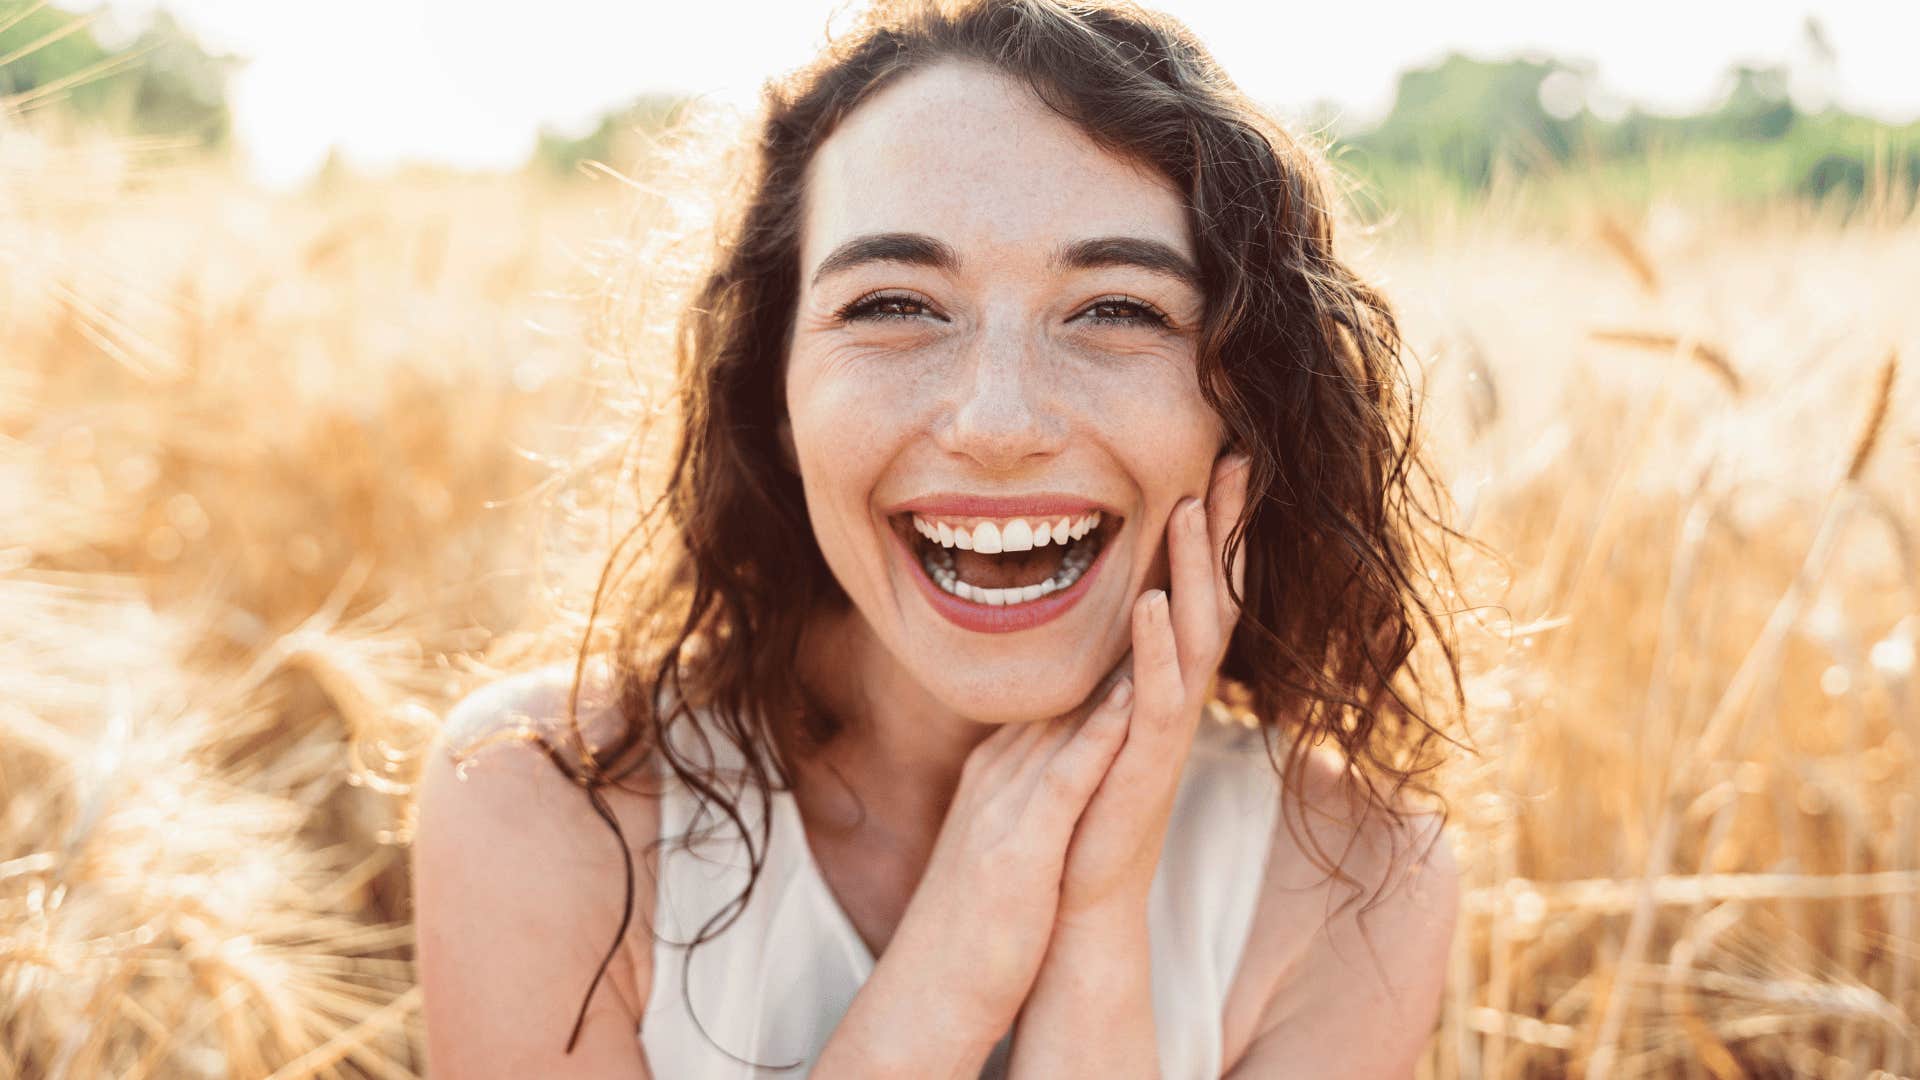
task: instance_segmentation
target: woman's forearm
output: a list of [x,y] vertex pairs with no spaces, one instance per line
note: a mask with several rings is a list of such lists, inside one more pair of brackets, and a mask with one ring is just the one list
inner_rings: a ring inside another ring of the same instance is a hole
[[1012,1019],[997,1023],[986,1017],[972,1017],[952,985],[946,985],[932,966],[914,964],[910,950],[897,941],[886,950],[871,976],[864,983],[824,1047],[810,1075],[823,1080],[893,1080],[897,1078],[960,1078],[975,1080]]
[[1160,1074],[1151,987],[1151,961],[1145,906],[1142,902],[1057,929],[1040,972],[1016,1023],[1009,1072],[1012,1080],[1043,1078],[1157,1078]]

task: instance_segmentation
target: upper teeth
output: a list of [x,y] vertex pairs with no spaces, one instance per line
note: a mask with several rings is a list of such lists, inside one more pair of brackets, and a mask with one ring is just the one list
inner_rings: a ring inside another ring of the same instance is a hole
[[1077,540],[1099,524],[1101,517],[1099,511],[1078,517],[1065,517],[1044,519],[1033,522],[1023,518],[979,522],[971,527],[964,524],[955,524],[914,514],[912,518],[913,526],[921,535],[943,547],[974,551],[987,554],[1028,550],[1034,547]]

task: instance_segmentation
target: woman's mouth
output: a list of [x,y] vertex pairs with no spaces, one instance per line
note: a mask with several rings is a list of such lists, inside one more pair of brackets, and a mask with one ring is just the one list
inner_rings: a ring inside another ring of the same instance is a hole
[[902,512],[892,516],[893,531],[933,608],[967,630],[1002,632],[1029,628],[1064,614],[1087,591],[1110,537],[1118,533],[1120,517],[1087,507],[1078,512],[991,518],[924,512]]
[[1102,515],[1097,512],[1035,523],[1022,519],[957,523],[911,514],[911,524],[921,539],[915,546],[923,570],[940,588],[965,600],[996,607],[1032,601],[1073,585],[1091,564],[1099,546]]

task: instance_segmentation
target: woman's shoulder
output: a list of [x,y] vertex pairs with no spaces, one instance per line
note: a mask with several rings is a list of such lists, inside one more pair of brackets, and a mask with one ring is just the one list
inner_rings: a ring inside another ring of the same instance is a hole
[[[565,730],[567,706],[575,675],[574,661],[557,661],[545,665],[500,676],[473,689],[447,712],[440,736],[443,747],[458,756],[483,750],[491,745],[515,741],[518,734],[537,732],[558,736]],[[603,744],[616,735],[620,717],[613,706],[612,676],[605,662],[596,661],[581,669],[577,717],[586,740]]]
[[[1228,1060],[1318,1062],[1314,1072],[1398,1074],[1398,1058],[1419,1053],[1435,1020],[1459,901],[1459,875],[1441,813],[1398,796],[1367,796],[1366,779],[1349,771],[1343,759],[1327,747],[1301,746],[1295,763],[1283,753],[1262,767],[1286,769],[1270,834],[1267,864],[1241,967],[1235,977],[1226,1023]],[[1381,1038],[1390,1029],[1405,1038]]]
[[[601,663],[583,669],[574,716],[578,732],[576,740],[567,714],[576,670],[569,660],[503,676],[472,691],[449,710],[433,745],[423,781],[422,800],[440,793],[439,806],[454,815],[488,811],[497,805],[512,808],[516,818],[535,813],[567,820],[601,820],[576,777],[581,773],[583,747],[604,756],[619,745],[626,722],[617,709],[608,669]],[[649,785],[622,784],[597,789],[624,828],[630,819],[650,826],[657,811]],[[432,781],[437,773],[451,782],[436,788]]]
[[[421,811],[441,810],[442,828],[481,828],[499,812],[519,830],[534,816],[555,827],[597,822],[589,841],[602,846],[596,837],[608,830],[577,777],[583,763],[582,746],[603,755],[619,744],[626,722],[617,709],[607,668],[597,664],[583,669],[575,715],[580,738],[574,739],[567,716],[575,672],[573,662],[560,662],[501,677],[472,691],[448,712],[429,755],[421,788]],[[617,784],[596,789],[632,841],[635,826],[647,826],[636,851],[650,838],[658,804],[648,785]]]
[[[463,698],[447,715],[420,778],[413,857],[415,913],[420,970],[427,993],[428,1032],[435,1063],[476,1053],[470,1033],[504,1027],[541,1032],[544,1046],[563,1045],[584,993],[626,913],[629,927],[591,1002],[581,1033],[583,1048],[600,1042],[618,1054],[617,1032],[630,1044],[650,986],[651,843],[658,823],[653,799],[615,786],[597,790],[622,835],[634,876],[632,909],[623,914],[627,864],[613,831],[584,788],[574,782],[531,733],[564,733],[574,666],[563,663],[495,680]],[[577,718],[588,745],[609,746],[620,728],[602,672],[593,671],[582,685]],[[564,763],[566,740],[554,738]]]

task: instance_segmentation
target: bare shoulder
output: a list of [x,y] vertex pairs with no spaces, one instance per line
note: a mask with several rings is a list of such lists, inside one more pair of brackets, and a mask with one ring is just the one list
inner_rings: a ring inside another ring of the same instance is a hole
[[[488,684],[451,709],[421,775],[413,863],[418,964],[425,997],[429,1056],[436,1072],[462,1076],[593,1075],[640,1066],[637,1027],[650,986],[653,865],[645,855],[658,829],[652,800],[618,788],[598,789],[624,839],[599,814],[588,796],[526,732],[563,732],[574,670],[570,664],[538,669]],[[609,746],[619,727],[603,677],[596,671],[582,687],[578,713],[581,732],[590,745]],[[589,1006],[574,1053],[563,1053],[581,1002],[609,950],[614,954]],[[633,865],[632,902],[625,910],[628,857]],[[628,929],[614,948],[623,914],[631,916]]]
[[[1397,801],[1397,815],[1373,806],[1333,753],[1317,749],[1308,753],[1297,775],[1287,777],[1299,796],[1285,795],[1270,840],[1269,859],[1252,925],[1223,1019],[1225,1061],[1238,1063],[1231,1074],[1262,1077],[1343,1075],[1410,1076],[1436,1022],[1459,905],[1459,872],[1440,812]],[[1330,862],[1350,881],[1323,869]]]
[[[566,712],[574,681],[574,665],[570,662],[559,662],[508,675],[476,688],[448,711],[442,730],[443,747],[459,755],[497,743],[519,730],[539,730],[558,734],[566,725]],[[602,663],[585,668],[579,687],[578,718],[585,738],[605,743],[617,734],[618,717],[612,710],[610,676]]]

